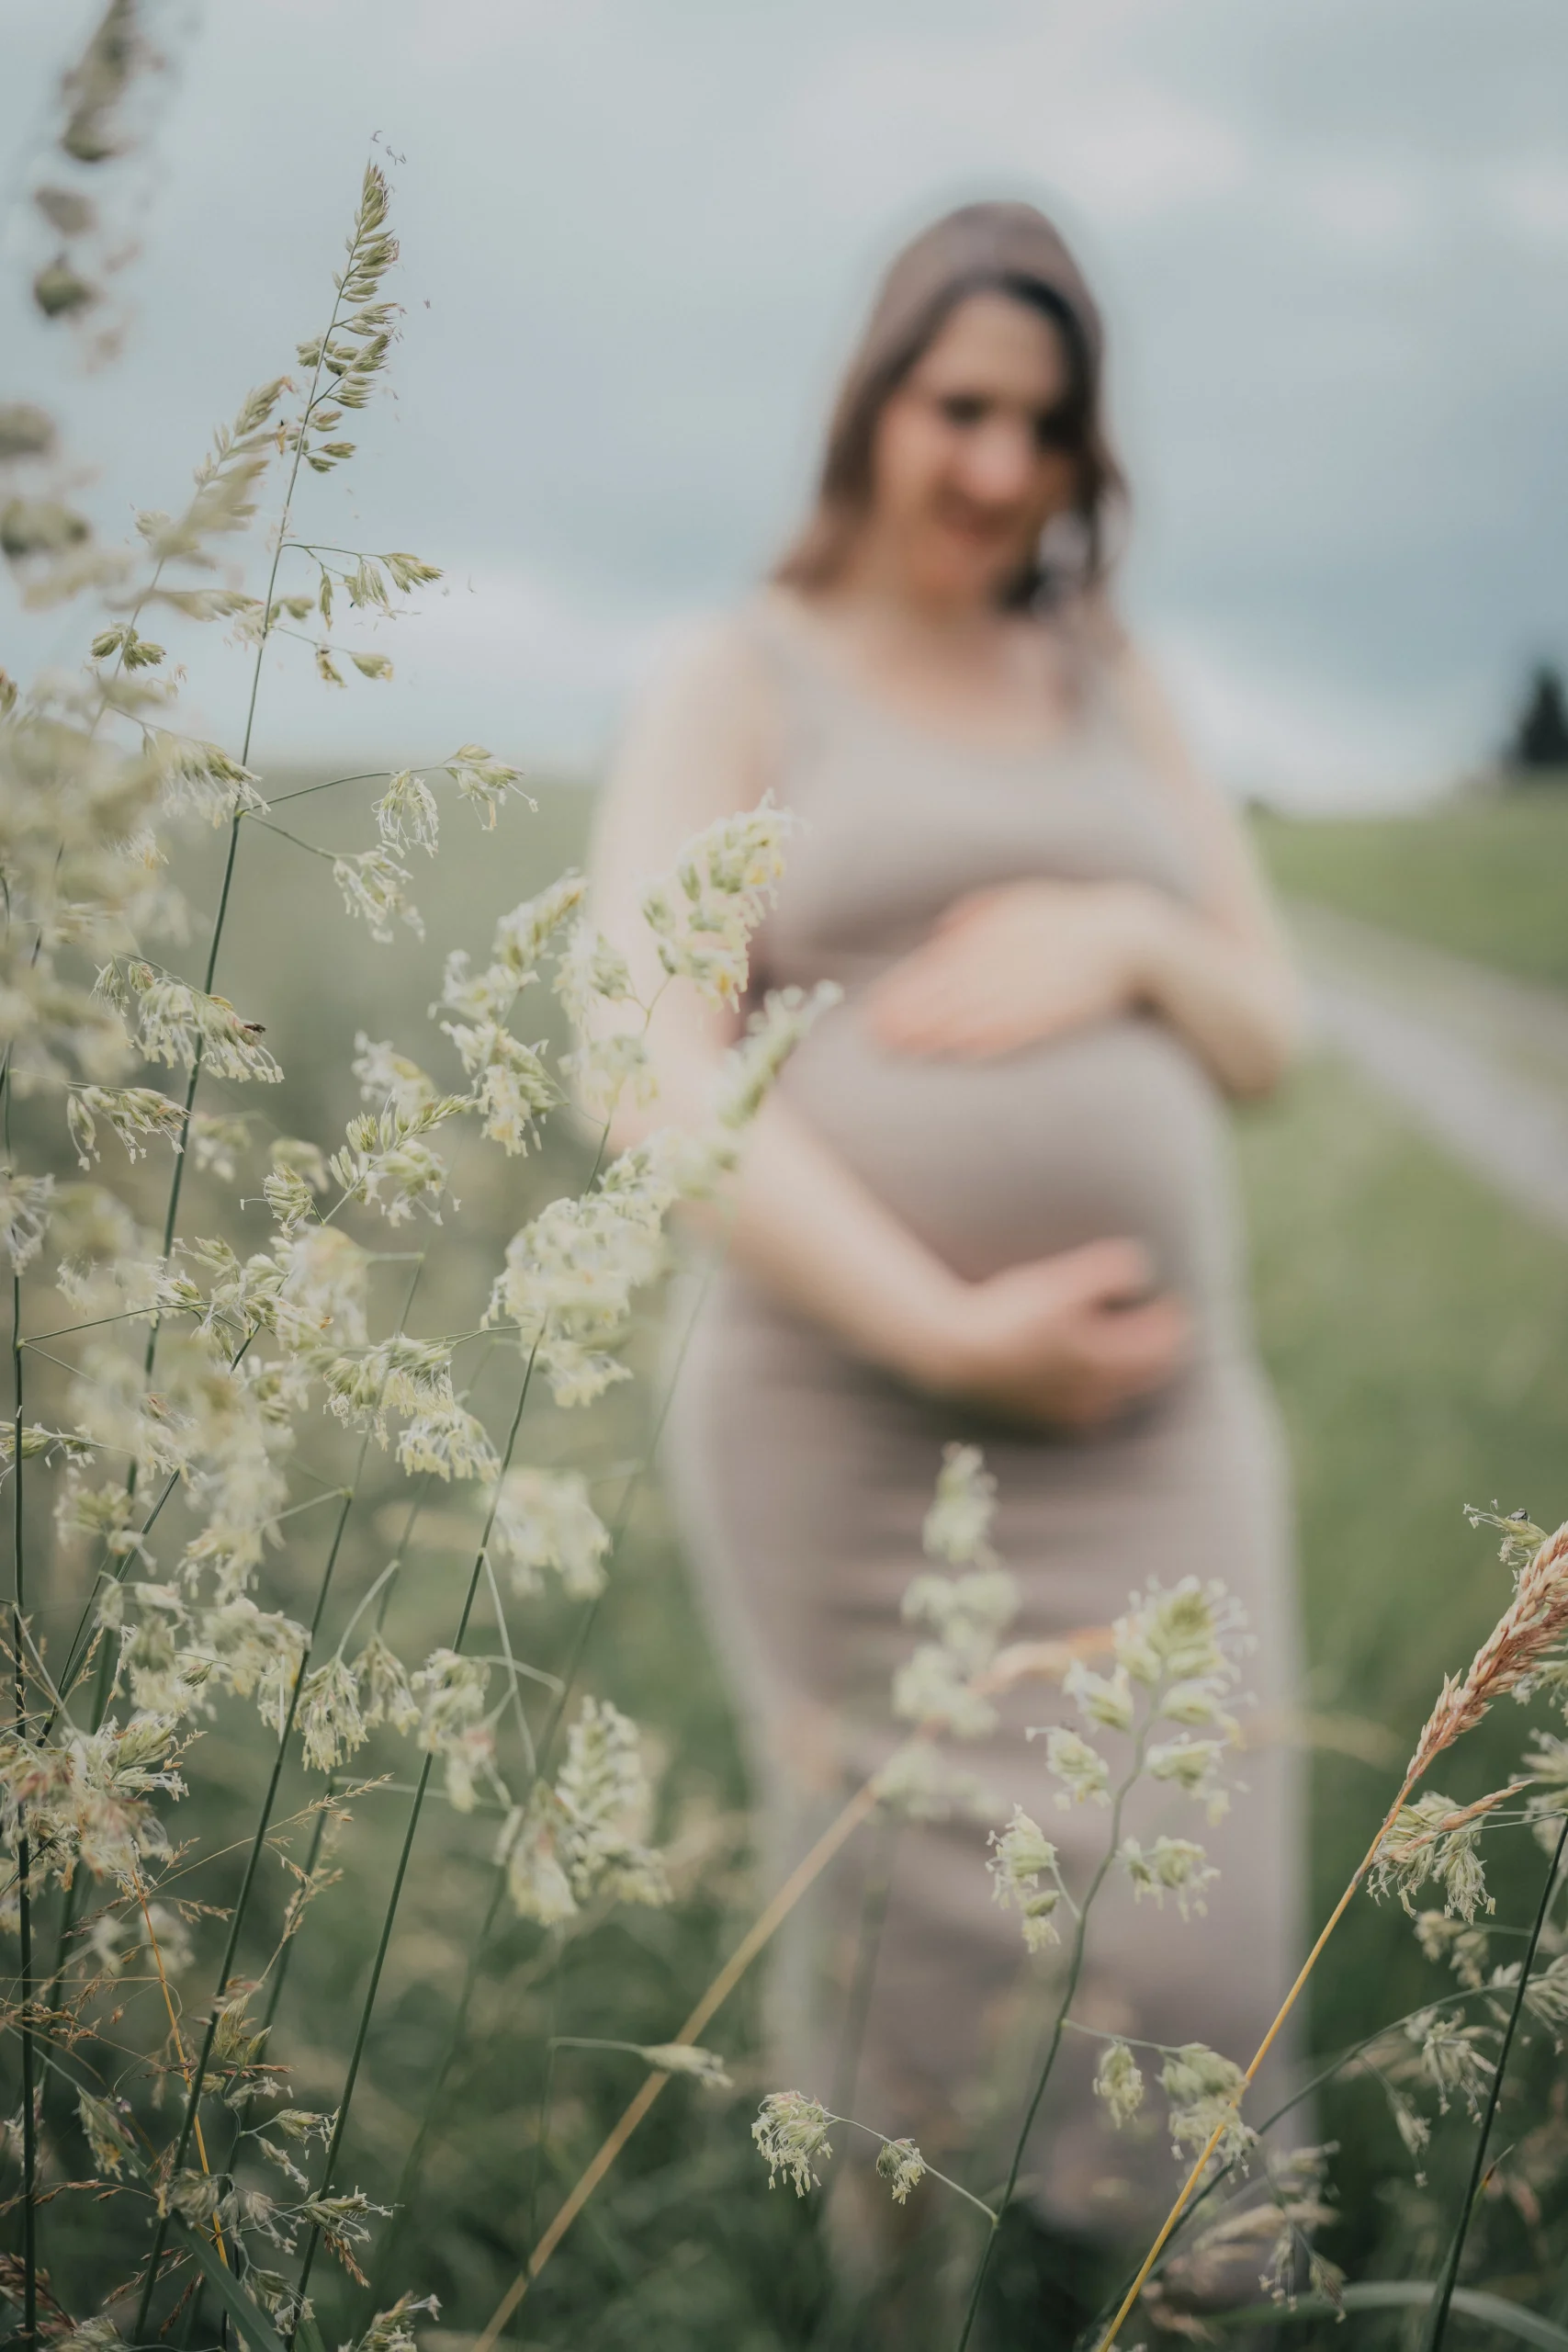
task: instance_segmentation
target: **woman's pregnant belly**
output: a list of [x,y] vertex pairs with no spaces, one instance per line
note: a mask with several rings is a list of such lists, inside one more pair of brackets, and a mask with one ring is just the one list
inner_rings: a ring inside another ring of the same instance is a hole
[[1188,1048],[1154,1018],[1122,1018],[993,1060],[942,1059],[891,1055],[874,1042],[853,997],[822,1019],[788,1064],[781,1082],[785,1096],[896,1216],[967,1280],[1105,1237],[1132,1237],[1150,1250],[1157,1283],[1175,1287],[1205,1320],[1226,1310],[1236,1295],[1237,1236],[1228,1136],[1216,1090]]

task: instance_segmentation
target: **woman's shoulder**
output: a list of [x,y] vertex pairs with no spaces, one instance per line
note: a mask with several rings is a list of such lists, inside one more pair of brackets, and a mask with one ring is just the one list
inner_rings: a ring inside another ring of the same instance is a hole
[[776,722],[777,684],[761,594],[682,626],[670,639],[647,678],[634,706],[632,722],[635,731],[652,727],[744,734],[761,741]]
[[776,647],[790,627],[778,591],[759,588],[727,607],[694,617],[671,633],[649,680],[649,692],[696,703],[764,697],[776,673]]

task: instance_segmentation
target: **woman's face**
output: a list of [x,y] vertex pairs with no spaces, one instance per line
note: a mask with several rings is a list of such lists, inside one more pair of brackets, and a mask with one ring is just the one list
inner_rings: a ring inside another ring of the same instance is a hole
[[1046,522],[1073,503],[1077,472],[1062,413],[1071,385],[1066,354],[1055,325],[1032,307],[1002,293],[986,291],[964,299],[881,412],[873,446],[871,535],[916,597],[949,605],[989,604],[1029,562]]

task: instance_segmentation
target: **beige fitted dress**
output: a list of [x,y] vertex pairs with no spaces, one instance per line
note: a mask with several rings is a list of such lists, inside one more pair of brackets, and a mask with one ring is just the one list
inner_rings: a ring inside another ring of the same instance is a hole
[[[1090,667],[1071,729],[1045,750],[976,749],[911,723],[849,681],[786,609],[766,596],[745,617],[783,707],[784,748],[775,793],[800,819],[777,903],[756,940],[754,988],[835,979],[845,992],[786,1068],[782,1087],[794,1108],[929,1247],[968,1279],[1106,1236],[1137,1236],[1196,1317],[1195,1360],[1157,1399],[1090,1438],[1024,1430],[910,1391],[726,1265],[711,1280],[676,1391],[670,1452],[677,1506],[757,1768],[765,1873],[774,1883],[896,1741],[889,1679],[916,1637],[899,1615],[944,1442],[978,1441],[1000,1486],[996,1544],[1021,1589],[1017,1637],[1042,1640],[1109,1621],[1148,1578],[1222,1577],[1247,1607],[1255,1641],[1244,1675],[1264,1739],[1238,1760],[1247,1789],[1217,1828],[1180,1795],[1133,1802],[1126,1828],[1201,1838],[1223,1872],[1201,1919],[1136,1903],[1114,1873],[1093,1916],[1077,2018],[1167,2045],[1201,2040],[1246,2063],[1297,1965],[1303,1846],[1296,1770],[1279,1736],[1292,1688],[1294,1630],[1286,1487],[1274,1412],[1249,1340],[1225,1109],[1192,1050],[1156,1017],[1121,1017],[996,1060],[922,1059],[884,1052],[862,1019],[863,989],[964,892],[1032,875],[1087,881],[1131,878],[1184,899],[1195,879],[1167,793],[1125,738],[1108,679]],[[991,1902],[985,1822],[862,1830],[783,1940],[770,1983],[773,2086],[804,2090],[992,2179],[1021,2120],[1052,2004],[1053,1958],[1026,1959],[1016,1916]],[[1060,2224],[1111,2238],[1136,2233],[1179,2180],[1156,2095],[1138,2127],[1113,2133],[1089,2090],[1095,2046],[1071,2035],[1037,2122],[1023,2179],[1035,2202]],[[1107,1815],[1097,1806],[1061,1811],[1027,1724],[1076,1720],[1056,1689],[1036,1685],[1009,1700],[998,1735],[955,1755],[995,1792],[998,1827],[1016,1800],[1060,1843],[1069,1881],[1081,1884],[1106,1846]],[[1279,2075],[1262,2081],[1254,2112],[1272,2106]]]

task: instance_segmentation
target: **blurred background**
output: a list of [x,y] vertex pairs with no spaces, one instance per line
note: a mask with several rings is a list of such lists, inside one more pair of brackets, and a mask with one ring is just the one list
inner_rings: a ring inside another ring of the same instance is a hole
[[[926,215],[966,196],[1012,190],[1059,212],[1111,313],[1111,401],[1138,500],[1127,601],[1179,685],[1205,749],[1239,788],[1313,809],[1421,797],[1488,763],[1514,723],[1532,663],[1568,657],[1562,585],[1568,164],[1562,105],[1568,27],[1552,0],[1388,0],[1373,12],[1347,0],[797,0],[787,11],[701,1],[270,0],[264,17],[169,0],[156,15],[172,63],[138,221],[150,250],[134,272],[135,322],[118,367],[73,396],[107,514],[162,498],[239,385],[273,375],[296,341],[372,135],[397,185],[407,316],[395,407],[343,494],[449,565],[450,594],[402,653],[395,735],[504,737],[532,755],[591,767],[633,680],[668,633],[754,578],[798,513],[833,375],[882,261]],[[85,0],[6,9],[8,180],[26,176],[28,128],[46,139],[52,76],[96,13]],[[278,682],[270,743],[308,754],[393,726],[387,710],[333,709]],[[4,287],[6,342],[18,373],[45,345],[13,267]]]
[[[1124,596],[1216,773],[1247,803],[1314,980],[1318,1046],[1282,1097],[1239,1118],[1262,1343],[1287,1416],[1297,1480],[1312,1667],[1316,1909],[1344,1883],[1436,1687],[1496,1616],[1506,1581],[1462,1504],[1568,1513],[1568,498],[1562,401],[1568,353],[1568,18],[1549,0],[1270,0],[796,1],[787,11],[698,0],[268,0],[265,11],[166,7],[149,157],[128,182],[141,252],[116,279],[124,336],[112,363],[82,368],[26,299],[48,241],[18,198],[53,131],[55,82],[99,9],[7,10],[6,265],[0,280],[6,391],[60,410],[105,534],[176,498],[213,424],[318,329],[367,151],[392,177],[404,317],[389,396],[366,414],[355,465],[308,492],[312,538],[412,549],[446,571],[421,613],[380,633],[396,677],[333,693],[286,645],[268,660],[254,760],[270,794],[346,770],[430,760],[475,739],[525,767],[541,806],[492,838],[453,827],[424,903],[431,944],[392,956],[333,923],[330,872],[257,841],[228,977],[290,1070],[281,1125],[315,1135],[353,1107],[347,1063],[356,1028],[420,1051],[441,955],[580,854],[594,785],[630,691],[676,635],[757,577],[800,507],[835,367],[883,258],[920,219],[967,195],[1030,195],[1063,219],[1110,311],[1112,404],[1136,499]],[[486,1839],[435,1831],[371,2040],[350,2168],[388,2197],[420,2132],[425,2188],[376,2283],[437,2287],[470,2339],[530,2242],[541,2035],[668,2033],[754,1905],[734,1736],[658,1498],[645,1485],[589,1679],[651,1725],[671,1760],[671,1816],[697,1856],[681,1905],[595,1931],[544,2000],[537,1934],[503,1919],[482,1946],[465,1923],[490,1900]],[[674,2091],[526,2307],[521,2340],[541,2346],[803,2346],[821,2317],[809,2218],[753,2177],[745,2004],[734,2018],[735,2105]],[[336,2012],[351,2008],[396,1838],[370,1811],[338,1855],[346,1878],[299,1939],[282,2026],[306,2097],[332,2097]],[[1411,2184],[1380,2101],[1364,2082],[1338,2093],[1325,2121],[1346,2144],[1340,2262],[1414,2261],[1441,2204]],[[1312,2034],[1335,2049],[1430,1983],[1400,1917],[1361,1903],[1321,1976]],[[510,1231],[573,1172],[569,1143],[550,1160],[469,1173],[461,1280],[478,1290]],[[628,2086],[566,2068],[553,2088],[548,2165],[571,2178]],[[205,633],[181,648],[202,724],[233,743],[249,666]],[[19,676],[80,652],[74,616],[6,614],[6,665]],[[594,1427],[608,1480],[646,1443],[647,1402],[623,1398]],[[1505,1722],[1454,1761],[1454,1794],[1495,1785],[1518,1742]],[[326,846],[369,839],[366,808],[304,802]],[[434,2124],[421,2122],[435,2065],[448,2069]]]

